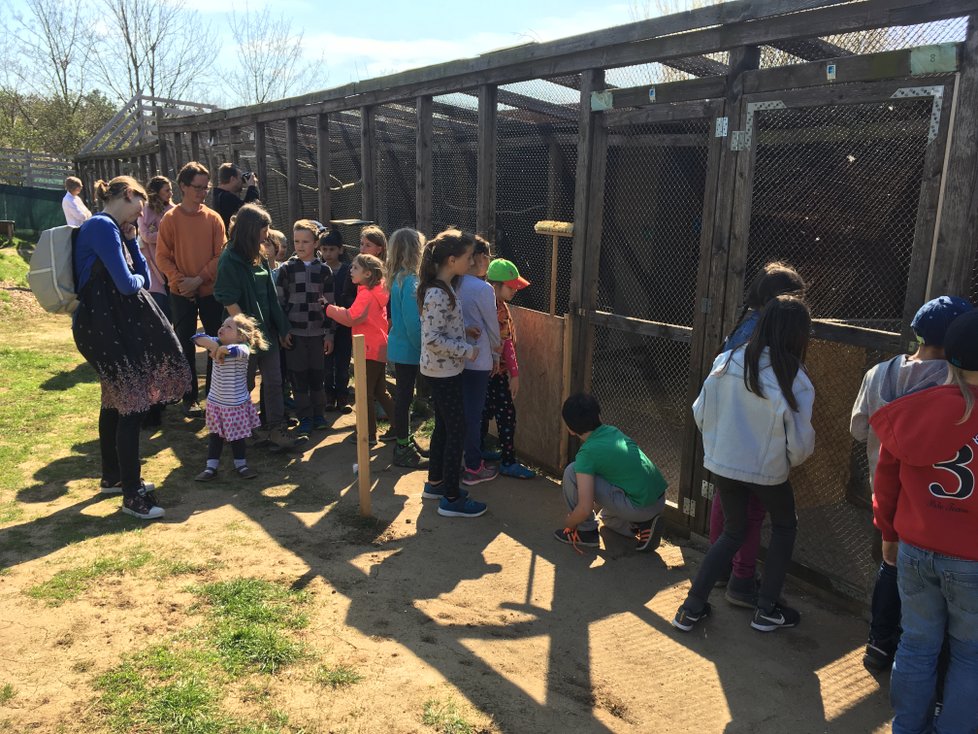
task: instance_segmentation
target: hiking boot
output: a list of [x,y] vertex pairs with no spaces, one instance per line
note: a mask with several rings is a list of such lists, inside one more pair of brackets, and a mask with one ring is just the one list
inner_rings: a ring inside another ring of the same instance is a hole
[[680,606],[675,616],[671,622],[672,626],[684,632],[689,632],[702,620],[710,616],[712,609],[710,604],[706,603],[701,611],[694,613],[690,612],[684,605]]
[[[444,498],[444,484],[440,483],[436,485],[433,485],[426,481],[423,486],[422,499],[440,499]],[[468,497],[468,491],[463,488],[459,488],[459,495],[463,498]]]
[[123,499],[122,512],[143,520],[148,520],[157,519],[163,517],[165,513],[163,508],[149,503],[146,497],[138,494]]
[[308,436],[304,436],[297,439],[290,435],[285,426],[277,426],[268,430],[268,439],[273,445],[273,451],[284,451],[292,449],[296,447],[300,441],[308,440]]
[[313,423],[312,418],[300,418],[297,431],[298,436],[304,436],[308,438],[312,431],[313,427]]
[[750,625],[753,629],[763,632],[771,632],[780,628],[789,628],[797,626],[800,621],[800,613],[791,608],[780,604],[776,604],[769,610],[765,611],[757,607]]
[[423,458],[429,458],[430,455],[429,450],[424,448],[419,444],[413,435],[410,440],[411,444],[419,455]]
[[321,415],[317,415],[312,417],[312,426],[313,430],[327,430],[329,427],[329,423],[325,417]]
[[723,597],[732,605],[744,608],[756,608],[760,584],[759,580],[753,577],[742,579],[732,575],[729,580]]
[[442,496],[438,509],[438,514],[442,516],[449,517],[476,518],[484,514],[488,506],[484,503],[478,502],[460,494],[458,498],[451,502],[447,497]]
[[397,444],[394,448],[394,457],[393,462],[395,466],[416,469],[428,469],[429,461],[421,456],[411,443],[405,445]]
[[204,470],[194,477],[194,481],[201,482],[209,482],[213,480],[217,475],[217,469],[206,467]]
[[885,648],[874,640],[870,639],[867,643],[863,660],[864,666],[869,669],[875,671],[886,671],[893,665],[894,652]]
[[258,476],[257,472],[252,469],[247,465],[243,465],[234,469],[239,478],[244,479],[252,479]]
[[499,474],[499,470],[494,468],[489,467],[483,462],[474,470],[466,468],[463,473],[462,479],[462,483],[467,486],[472,486],[483,482],[487,482],[496,478]]
[[518,462],[514,462],[509,464],[501,464],[499,468],[500,473],[508,477],[520,479],[532,479],[536,477],[536,473],[532,470],[523,465]]
[[637,542],[636,547],[636,552],[648,552],[656,550],[659,546],[661,540],[663,521],[660,514],[647,521],[633,524],[632,527],[636,535]]
[[600,547],[600,536],[598,530],[583,530],[563,528],[554,531],[553,536],[557,541],[577,547]]

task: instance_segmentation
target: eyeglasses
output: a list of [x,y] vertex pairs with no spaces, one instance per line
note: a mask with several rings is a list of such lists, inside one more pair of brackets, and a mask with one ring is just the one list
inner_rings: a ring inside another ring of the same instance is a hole
[[208,192],[211,188],[211,184],[200,186],[192,184],[188,187],[194,189],[199,192]]

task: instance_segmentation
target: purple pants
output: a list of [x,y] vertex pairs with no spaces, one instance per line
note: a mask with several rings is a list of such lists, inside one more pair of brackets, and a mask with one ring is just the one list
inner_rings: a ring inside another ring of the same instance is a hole
[[[747,533],[744,541],[740,548],[733,558],[732,565],[732,573],[734,577],[742,579],[754,578],[756,562],[760,546],[761,529],[766,513],[766,508],[756,495],[751,494],[748,501]],[[715,496],[711,506],[710,529],[710,540],[711,544],[715,543],[723,531],[725,522],[722,506],[719,496]]]

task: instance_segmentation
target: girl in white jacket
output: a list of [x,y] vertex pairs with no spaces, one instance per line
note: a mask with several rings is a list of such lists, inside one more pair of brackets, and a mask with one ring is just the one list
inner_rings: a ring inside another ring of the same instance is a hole
[[727,568],[745,538],[748,500],[752,494],[762,501],[771,515],[772,533],[756,609],[750,626],[764,632],[797,625],[800,619],[798,612],[778,602],[793,548],[797,524],[793,493],[787,477],[791,468],[804,462],[814,450],[814,431],[811,424],[814,389],[803,367],[811,321],[807,305],[798,297],[782,295],[768,303],[748,344],[718,356],[693,407],[694,417],[703,436],[704,467],[713,473],[726,519],[725,530],[706,555],[688,595],[672,622],[674,627],[687,632],[710,613],[709,592]]

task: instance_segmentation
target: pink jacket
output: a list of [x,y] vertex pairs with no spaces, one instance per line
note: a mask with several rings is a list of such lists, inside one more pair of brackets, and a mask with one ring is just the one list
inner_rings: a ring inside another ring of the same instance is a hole
[[359,284],[357,295],[351,307],[347,309],[330,304],[326,308],[326,315],[342,325],[351,327],[353,335],[361,334],[365,335],[366,359],[386,363],[389,325],[386,311],[389,295],[382,282],[371,289]]

